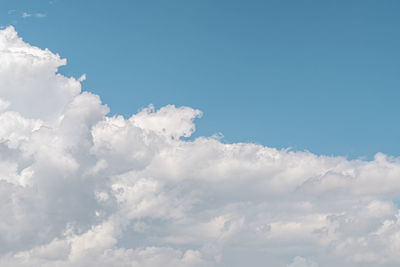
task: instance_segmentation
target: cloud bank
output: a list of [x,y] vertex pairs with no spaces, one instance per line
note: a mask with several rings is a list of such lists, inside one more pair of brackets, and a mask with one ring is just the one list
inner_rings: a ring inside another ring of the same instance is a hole
[[109,110],[96,95],[81,90],[81,79],[70,78],[57,73],[58,68],[67,62],[58,55],[27,44],[19,36],[11,25],[0,32],[0,266],[138,266],[142,267],[167,266],[291,266],[399,266],[400,234],[399,210],[396,204],[400,193],[400,159],[377,153],[373,161],[351,160],[340,157],[319,156],[311,153],[280,150],[249,143],[223,144],[215,137],[201,137],[190,142],[182,137],[189,137],[195,130],[194,120],[203,114],[198,110],[170,105],[157,110],[150,106],[127,119],[121,116],[107,116]]

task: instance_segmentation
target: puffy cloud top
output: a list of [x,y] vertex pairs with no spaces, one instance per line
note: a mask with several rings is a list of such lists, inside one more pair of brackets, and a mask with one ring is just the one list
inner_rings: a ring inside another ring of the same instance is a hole
[[127,119],[120,116],[106,116],[109,110],[96,95],[81,91],[81,79],[69,78],[57,73],[58,68],[67,62],[58,55],[27,44],[18,35],[12,26],[0,31],[0,215],[0,266],[7,266],[199,266],[399,266],[400,260],[398,254],[400,247],[400,222],[397,204],[400,187],[400,159],[377,153],[373,161],[349,160],[344,158],[320,156],[310,153],[275,149],[249,143],[224,144],[214,137],[202,137],[189,141],[182,137],[190,137],[195,129],[194,119],[201,117],[201,112],[192,108],[169,105],[156,111],[152,105]]

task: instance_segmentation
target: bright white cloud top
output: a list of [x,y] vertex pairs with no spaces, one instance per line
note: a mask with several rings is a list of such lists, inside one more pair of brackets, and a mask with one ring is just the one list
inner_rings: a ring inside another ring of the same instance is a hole
[[20,39],[12,26],[0,30],[0,265],[5,266],[236,266],[399,266],[400,236],[399,210],[395,203],[400,191],[400,160],[378,153],[373,161],[349,160],[339,157],[318,156],[308,152],[296,152],[271,148],[249,143],[223,144],[216,138],[201,137],[193,141],[182,139],[191,135],[195,129],[193,120],[201,115],[201,111],[186,107],[167,106],[155,111],[151,106],[126,120],[121,116],[107,117],[108,110],[97,95],[81,91],[80,79],[69,78],[57,73],[57,68],[67,63],[56,54],[30,45]]

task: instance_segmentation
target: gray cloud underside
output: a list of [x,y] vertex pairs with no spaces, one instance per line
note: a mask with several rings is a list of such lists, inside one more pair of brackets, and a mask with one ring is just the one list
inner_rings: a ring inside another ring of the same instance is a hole
[[351,160],[340,157],[319,156],[311,153],[276,149],[248,143],[223,144],[217,138],[203,137],[188,141],[181,138],[191,136],[195,129],[193,120],[201,116],[201,112],[192,108],[169,105],[156,110],[151,106],[126,119],[121,116],[106,116],[109,110],[96,95],[81,91],[81,79],[69,78],[57,73],[59,67],[66,64],[66,60],[51,52],[26,44],[11,26],[0,31],[0,217],[0,266],[150,266],[294,266],[399,266],[400,233],[399,210],[396,204],[400,191],[400,159],[378,153],[373,161]]

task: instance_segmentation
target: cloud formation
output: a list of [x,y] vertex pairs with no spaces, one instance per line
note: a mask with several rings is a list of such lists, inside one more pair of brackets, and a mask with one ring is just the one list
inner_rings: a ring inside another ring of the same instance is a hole
[[372,161],[350,160],[340,157],[319,156],[311,153],[276,149],[249,143],[223,144],[215,137],[201,137],[191,141],[186,140],[195,130],[194,120],[203,114],[197,109],[169,105],[156,110],[152,105],[127,119],[121,116],[107,116],[109,108],[101,102],[99,96],[81,90],[81,79],[70,78],[57,73],[58,68],[67,62],[58,55],[27,44],[19,36],[11,26],[0,31],[0,217],[0,266],[149,266],[310,266],[399,266],[400,222],[397,202],[400,191],[400,159],[378,153]]

